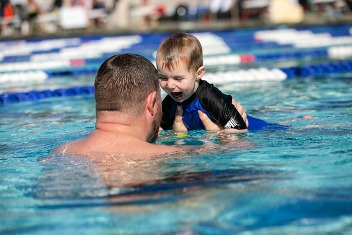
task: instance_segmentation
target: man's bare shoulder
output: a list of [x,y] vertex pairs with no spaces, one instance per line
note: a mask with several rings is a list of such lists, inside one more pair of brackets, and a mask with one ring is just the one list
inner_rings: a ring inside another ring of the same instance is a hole
[[147,153],[147,152],[159,154],[163,154],[174,153],[179,152],[184,150],[184,148],[180,147],[164,145],[156,144],[149,144],[145,147],[147,148],[142,149],[142,151]]
[[78,143],[82,140],[74,140],[76,141],[69,142],[55,148],[52,151],[53,154],[63,154],[67,153],[72,154],[79,154],[82,150],[83,149],[81,145]]
[[142,141],[128,141],[124,140],[116,141],[107,141],[103,143],[99,142],[92,142],[86,139],[80,139],[62,145],[54,149],[51,153],[58,154],[91,155],[89,154],[98,155],[125,154],[130,155],[140,155],[151,156],[176,153],[177,152],[185,152],[187,148],[185,147],[180,147],[149,143]]
[[59,146],[55,148],[50,152],[53,154],[59,154],[64,152],[64,148],[65,149],[67,144],[66,144]]

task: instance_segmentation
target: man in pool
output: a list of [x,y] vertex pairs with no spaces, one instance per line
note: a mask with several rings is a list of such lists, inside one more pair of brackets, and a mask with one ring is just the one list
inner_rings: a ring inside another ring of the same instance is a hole
[[[131,155],[145,157],[177,152],[183,151],[187,148],[162,145],[153,143],[157,138],[162,114],[161,105],[161,96],[158,78],[158,72],[152,63],[142,56],[133,54],[120,54],[108,58],[100,67],[97,73],[94,86],[95,90],[96,110],[96,129],[87,137],[70,142],[61,146],[54,150],[54,153],[58,153],[91,156],[106,156],[116,154]],[[208,119],[207,116],[200,112],[200,117],[207,130],[219,130],[217,126]],[[177,122],[182,122],[182,116],[175,117],[175,126],[178,126]],[[243,109],[239,104],[241,115],[245,116]]]

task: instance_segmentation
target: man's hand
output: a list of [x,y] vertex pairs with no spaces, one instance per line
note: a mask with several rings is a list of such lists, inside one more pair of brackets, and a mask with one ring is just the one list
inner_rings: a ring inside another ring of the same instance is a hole
[[[236,133],[244,133],[248,131],[248,129],[238,130],[236,129],[225,129],[221,126],[215,123],[213,123],[205,113],[199,110],[198,109],[198,114],[204,126],[207,131],[217,132]],[[244,110],[243,106],[239,104],[233,99],[232,98],[232,103],[236,108],[242,117],[246,124],[247,128],[248,128],[248,124],[247,115]]]
[[202,122],[204,126],[207,131],[216,132],[220,131],[220,130],[224,128],[211,121],[209,117],[203,112],[200,110],[198,110],[198,114],[200,119]]
[[[246,129],[242,130],[232,129],[225,129],[222,127],[211,121],[209,117],[204,113],[202,111],[198,110],[198,115],[204,126],[207,131],[217,132],[221,131],[222,132],[241,133],[249,131]],[[172,129],[176,132],[185,132],[187,131],[187,127],[185,125],[182,120],[183,110],[181,106],[177,106],[175,118],[175,120]],[[232,98],[232,103],[236,108],[237,110],[241,115],[248,128],[248,123],[246,111],[245,113],[244,108],[233,99]]]
[[233,98],[232,101],[232,103],[240,114],[245,122],[248,129],[248,124],[247,115],[244,110],[243,106],[237,103],[236,102]]
[[[188,131],[186,127],[183,122],[182,116],[183,114],[183,110],[181,106],[177,106],[174,123],[173,124],[173,131],[176,132],[186,132]],[[198,109],[198,114],[206,130],[209,131],[213,132],[217,132],[222,129],[224,129],[211,121],[206,114],[199,110]]]
[[173,131],[176,132],[186,132],[188,131],[186,127],[183,122],[182,115],[183,117],[183,110],[181,106],[179,105],[178,105],[176,110],[175,119],[173,125]]
[[[198,114],[204,126],[207,131],[216,132],[237,133],[243,133],[249,131],[246,129],[242,130],[232,129],[225,129],[217,124],[211,121],[207,115],[203,112],[199,110],[198,109]],[[183,110],[181,106],[177,106],[173,128],[174,132],[186,132],[188,131],[182,120]],[[238,104],[233,98],[232,103],[236,108],[242,117],[248,128],[248,124],[247,115],[244,111],[243,105]]]

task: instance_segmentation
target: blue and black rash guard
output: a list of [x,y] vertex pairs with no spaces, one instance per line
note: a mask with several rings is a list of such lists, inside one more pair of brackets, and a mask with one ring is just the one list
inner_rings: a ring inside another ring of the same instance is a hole
[[232,103],[232,96],[223,93],[213,85],[204,80],[200,80],[199,86],[195,93],[188,99],[180,103],[173,100],[171,96],[167,95],[162,102],[162,106],[163,114],[161,124],[161,128],[165,130],[172,130],[177,105],[181,105],[183,110],[183,121],[188,130],[204,130],[205,128],[198,115],[198,110],[200,110],[207,114],[209,118],[225,128],[232,128],[240,130],[243,129],[248,129],[240,114]]

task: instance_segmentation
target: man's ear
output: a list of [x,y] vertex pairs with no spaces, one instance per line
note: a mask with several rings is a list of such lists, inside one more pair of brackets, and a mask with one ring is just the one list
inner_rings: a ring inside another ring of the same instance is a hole
[[205,66],[201,66],[197,71],[196,74],[197,72],[197,79],[201,79],[204,75],[206,70]]
[[153,116],[155,112],[155,106],[157,97],[157,93],[158,92],[154,91],[150,93],[147,98],[146,103],[146,107],[150,114]]

